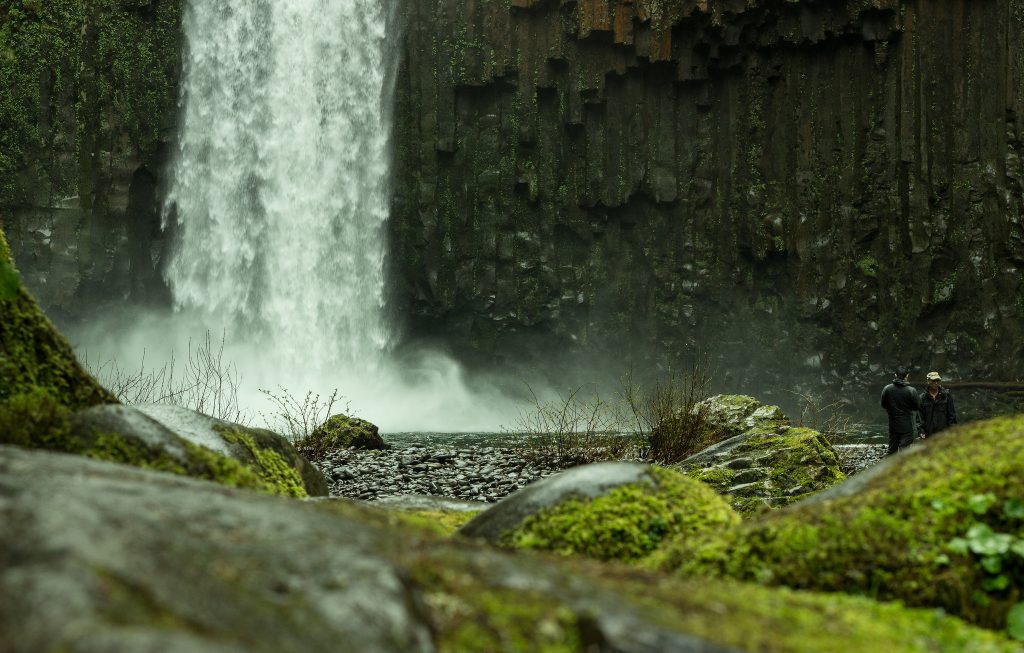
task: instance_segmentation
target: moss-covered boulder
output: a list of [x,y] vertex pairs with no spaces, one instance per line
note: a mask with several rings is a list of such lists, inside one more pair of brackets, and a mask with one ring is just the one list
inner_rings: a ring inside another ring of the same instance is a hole
[[313,431],[305,441],[299,443],[300,449],[307,448],[322,451],[352,447],[377,450],[389,448],[380,435],[377,426],[365,420],[340,414],[331,417]]
[[807,495],[832,486],[845,479],[836,451],[823,435],[811,429],[794,427],[777,406],[763,405],[752,397],[737,395],[720,395],[708,399],[708,428],[724,434],[725,439],[679,463],[676,468],[710,485],[727,497],[739,514],[752,515],[765,509],[787,505]]
[[464,526],[459,533],[472,537],[479,537],[514,548],[552,551],[562,555],[582,555],[603,560],[637,561],[651,554],[665,541],[734,526],[740,518],[710,487],[671,470],[632,463],[601,463],[571,469],[533,484],[505,499]]
[[57,403],[72,410],[105,403],[116,403],[116,399],[83,369],[66,339],[56,330],[21,283],[7,246],[2,230],[0,230],[0,412],[4,403],[21,395],[50,394]]
[[150,404],[139,406],[139,410],[186,440],[237,460],[256,471],[261,477],[281,493],[296,496],[324,496],[328,494],[328,483],[323,474],[313,465],[284,437],[266,429],[250,427],[225,421],[179,406]]
[[548,653],[698,651],[705,653],[844,653],[855,649],[896,653],[1020,653],[1009,640],[930,610],[912,610],[855,597],[829,596],[722,581],[670,579],[578,560],[560,560],[502,551],[464,540],[443,538],[405,523],[392,513],[345,501],[289,502],[195,480],[74,457],[0,446],[0,491],[4,528],[0,528],[0,627],[6,652],[169,650],[196,653],[310,651],[344,649],[382,653],[542,651]]
[[790,587],[862,594],[883,599],[899,599],[910,605],[940,608],[978,624],[997,629],[1006,628],[1008,611],[1024,602],[1024,415],[968,424],[950,430],[830,490],[781,511],[767,513],[732,530],[681,541],[665,549],[659,565],[683,574],[709,574]]

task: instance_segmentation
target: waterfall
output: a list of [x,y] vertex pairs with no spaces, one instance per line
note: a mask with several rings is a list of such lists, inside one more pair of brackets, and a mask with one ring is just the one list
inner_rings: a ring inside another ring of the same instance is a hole
[[387,44],[389,21],[381,0],[189,0],[185,12],[180,135],[164,212],[164,223],[175,228],[176,246],[166,274],[177,308],[202,316],[209,325],[222,325],[232,337],[259,342],[268,356],[287,365],[354,365],[367,370],[377,367],[390,341],[384,313],[384,223],[388,214],[389,127],[393,57]]

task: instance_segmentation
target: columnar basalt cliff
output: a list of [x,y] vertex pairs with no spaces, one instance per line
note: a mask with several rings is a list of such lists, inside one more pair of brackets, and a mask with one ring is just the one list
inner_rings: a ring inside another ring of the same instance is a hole
[[[406,319],[409,334],[442,340],[482,363],[549,360],[552,349],[626,364],[711,350],[722,382],[734,391],[749,388],[777,401],[759,376],[766,369],[778,380],[877,382],[880,367],[898,359],[963,376],[1021,377],[1024,355],[1024,0],[568,0],[401,0],[405,27],[395,123],[391,264],[395,315]],[[58,0],[0,4],[0,218],[27,285],[62,324],[132,298],[167,301],[159,272],[166,239],[159,228],[163,165],[174,137],[182,45],[179,0]]]
[[0,3],[0,220],[25,281],[49,313],[61,322],[90,316],[128,298],[153,299],[163,293],[158,267],[161,248],[159,196],[163,163],[174,130],[180,62],[180,3],[176,0],[38,0]]
[[1020,0],[921,1],[809,0],[526,0],[498,1],[410,0],[397,112],[393,252],[399,296],[416,332],[462,340],[485,360],[521,355],[553,337],[564,349],[589,345],[642,355],[710,350],[740,388],[768,364],[781,376],[878,382],[879,367],[898,359],[962,374],[1021,375],[1024,358],[1024,176],[1024,3]]

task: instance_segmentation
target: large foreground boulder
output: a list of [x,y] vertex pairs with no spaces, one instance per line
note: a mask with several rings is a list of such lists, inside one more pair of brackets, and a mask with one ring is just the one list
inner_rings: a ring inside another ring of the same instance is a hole
[[527,651],[653,653],[778,653],[851,651],[1020,653],[1013,643],[932,611],[915,611],[851,597],[825,596],[723,582],[668,581],[638,572],[626,573],[600,565],[511,554],[469,542],[438,538],[422,530],[401,526],[389,514],[343,502],[302,502],[242,492],[200,481],[58,454],[0,446],[0,606],[0,653],[154,651],[201,653],[351,650],[379,653]]
[[661,567],[685,574],[709,574],[790,587],[844,592],[905,601],[908,605],[940,608],[988,628],[1005,629],[1011,610],[1024,632],[1024,415],[979,422],[951,429],[828,491],[783,510],[765,514],[732,530],[679,542],[659,561]]
[[707,400],[709,418],[708,428],[722,434],[723,440],[680,462],[676,468],[710,485],[728,498],[735,509],[742,515],[753,515],[766,509],[788,505],[810,494],[832,486],[845,479],[836,451],[822,434],[812,429],[795,427],[777,406],[763,405],[752,397],[739,395],[718,395]]
[[599,463],[570,469],[537,482],[511,495],[479,515],[460,529],[461,534],[517,548],[553,551],[563,555],[580,554],[599,559],[635,562],[649,555],[666,540],[734,526],[740,518],[710,487],[671,470],[636,463]]

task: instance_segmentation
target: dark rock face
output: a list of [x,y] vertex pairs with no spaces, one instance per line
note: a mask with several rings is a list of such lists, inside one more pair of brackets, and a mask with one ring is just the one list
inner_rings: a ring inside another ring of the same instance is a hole
[[156,0],[124,3],[87,0],[80,2],[39,2],[4,9],[0,51],[11,53],[0,62],[0,227],[4,228],[26,284],[51,316],[62,323],[97,314],[112,302],[160,300],[166,296],[158,270],[164,242],[160,228],[160,201],[168,143],[173,139],[180,60],[180,1]]
[[858,388],[878,381],[878,367],[899,359],[938,367],[954,375],[1019,375],[1024,357],[1024,176],[1024,8],[1019,0],[934,3],[883,1],[625,3],[613,1],[460,3],[447,0],[410,1],[397,105],[393,255],[399,299],[411,316],[413,332],[443,339],[488,361],[521,360],[552,336],[562,348],[604,345],[618,354],[710,348],[719,368],[735,371],[729,387],[741,391],[761,378],[823,380]]
[[[489,364],[551,362],[550,352],[615,351],[616,360],[710,349],[730,388],[782,401],[764,386],[792,387],[795,380],[830,382],[849,390],[878,382],[878,367],[899,359],[957,375],[1020,377],[1024,350],[1024,208],[1024,11],[1019,0],[865,3],[858,0],[638,3],[599,0],[463,3],[450,0],[407,0],[403,59],[397,89],[391,264],[395,304],[411,335],[443,341],[464,356]],[[155,0],[137,3],[41,3],[9,10],[3,47],[16,55],[1,62],[0,217],[27,283],[49,313],[63,324],[125,299],[167,300],[158,272],[167,239],[158,229],[166,146],[173,138],[180,59],[180,2]]]

